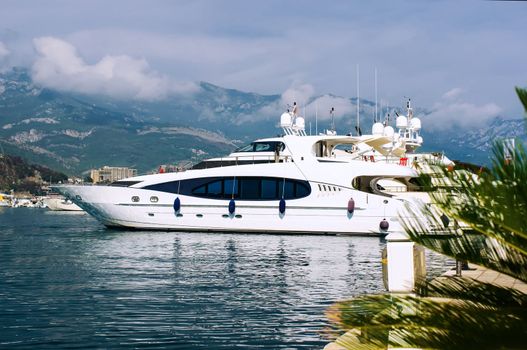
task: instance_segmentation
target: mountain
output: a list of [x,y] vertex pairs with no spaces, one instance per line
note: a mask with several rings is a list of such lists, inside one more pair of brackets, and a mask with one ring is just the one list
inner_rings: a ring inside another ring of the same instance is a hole
[[66,175],[52,170],[44,166],[33,164],[29,164],[20,157],[1,154],[0,157],[0,192],[8,192],[12,190],[16,192],[23,192],[27,191],[36,194],[42,193],[41,186],[44,181],[56,183],[60,181],[64,181],[68,179]]
[[515,138],[527,146],[526,121],[523,119],[505,119],[500,116],[489,121],[488,123],[481,127],[469,129],[451,129],[440,132],[430,132],[425,129],[422,134],[425,141],[424,150],[444,152],[449,158],[482,165],[489,165],[494,141],[510,138]]
[[92,99],[42,88],[33,84],[27,71],[23,69],[15,69],[0,76],[1,93],[0,98],[0,153],[18,154],[29,160],[74,174],[79,174],[92,168],[104,165],[126,166],[135,167],[141,172],[154,169],[160,164],[178,163],[183,160],[192,160],[208,155],[220,155],[233,149],[236,145],[221,133],[204,129],[194,125],[190,127],[188,122],[175,122],[169,123],[156,118],[156,114],[132,112],[133,106],[121,111],[118,105],[110,107],[108,103],[93,103]]
[[[280,95],[264,95],[224,88],[205,82],[199,83],[199,89],[195,94],[174,96],[169,99],[153,101],[119,100],[97,95],[84,95],[47,89],[33,83],[29,72],[21,68],[15,68],[0,75],[0,152],[19,155],[33,162],[43,164],[68,173],[79,175],[93,168],[105,165],[135,167],[141,173],[156,169],[161,164],[174,164],[188,160],[196,162],[203,158],[220,156],[255,138],[277,135],[280,131],[277,127],[279,115],[285,108]],[[454,129],[445,131],[427,129],[426,116],[429,112],[424,108],[414,110],[423,120],[424,150],[445,152],[450,158],[484,164],[488,163],[488,152],[493,139],[518,136],[526,140],[522,120],[494,119],[490,124],[470,130]],[[354,132],[356,99],[329,95],[311,97],[306,103],[325,100],[339,101],[353,107],[346,116],[336,119],[337,130],[343,133]],[[374,103],[366,100],[361,100],[361,128],[365,134],[371,131]],[[311,117],[306,120],[306,129],[315,132],[315,119]],[[324,120],[320,119],[318,125],[319,132],[330,126],[326,115]]]

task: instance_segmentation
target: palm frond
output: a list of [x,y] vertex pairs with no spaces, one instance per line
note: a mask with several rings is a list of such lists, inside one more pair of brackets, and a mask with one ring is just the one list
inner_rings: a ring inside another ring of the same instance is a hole
[[516,87],[515,89],[518,96],[523,106],[526,113],[527,113],[527,90],[522,88]]
[[[435,251],[458,259],[475,263],[512,276],[527,282],[527,156],[525,150],[521,144],[513,150],[506,149],[501,142],[494,146],[494,164],[490,170],[477,176],[473,174],[442,171],[443,181],[436,184],[435,192],[430,193],[435,206],[422,206],[418,209],[412,208],[408,209],[414,216],[427,219],[403,221],[403,225],[410,236],[415,242]],[[444,219],[438,214],[443,214],[453,222],[463,222],[471,231],[463,232],[454,224],[444,228]],[[430,233],[430,227],[440,228],[441,234]]]
[[[348,349],[385,349],[389,346],[439,349],[523,349],[527,338],[527,295],[515,290],[466,278],[456,277],[442,277],[420,285],[416,295],[366,295],[337,303],[328,309],[327,316],[340,336],[336,343]],[[492,168],[478,175],[461,172],[439,172],[443,179],[426,179],[431,192],[432,206],[421,203],[409,203],[406,212],[400,215],[403,225],[413,241],[439,253],[487,267],[527,282],[527,156],[524,148],[519,142],[515,149],[506,148],[503,143],[497,143],[493,148],[494,159]],[[519,97],[527,113],[527,90],[516,88]]]
[[[506,303],[500,302],[500,297],[509,297],[509,291],[495,286],[492,293],[487,290],[481,300],[479,292],[487,286],[477,285],[464,293],[473,294],[469,299],[458,288],[467,281],[452,286],[445,282],[440,288],[440,295],[458,295],[464,298],[448,298],[435,296],[421,297],[385,295],[359,297],[334,305],[327,316],[334,321],[340,329],[353,330],[348,336],[340,337],[336,344],[355,350],[357,343],[362,344],[362,348],[369,349],[382,348],[382,344],[394,347],[445,348],[465,349],[472,348],[485,349],[508,348],[521,348],[527,332],[527,314],[524,299],[511,291],[514,302]],[[377,312],[366,317],[364,310],[374,306]]]

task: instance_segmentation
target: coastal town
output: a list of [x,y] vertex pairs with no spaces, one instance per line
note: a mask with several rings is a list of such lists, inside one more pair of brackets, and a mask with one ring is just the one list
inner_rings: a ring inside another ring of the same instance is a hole
[[[125,178],[132,177],[137,175],[137,170],[132,168],[122,167],[104,166],[100,168],[90,170],[89,175],[83,178],[73,176],[69,177],[41,166],[32,166],[18,157],[12,157],[4,155],[0,155],[0,175],[2,179],[0,190],[0,207],[27,208],[47,208],[53,210],[70,210],[73,208],[79,208],[75,205],[67,205],[72,202],[60,194],[54,192],[51,185],[56,184],[84,184],[88,183],[97,184],[108,184]],[[56,201],[65,205],[59,205],[55,204]]]

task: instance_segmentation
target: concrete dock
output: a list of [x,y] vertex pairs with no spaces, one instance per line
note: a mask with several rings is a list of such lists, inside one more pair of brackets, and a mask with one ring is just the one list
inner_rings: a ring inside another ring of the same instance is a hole
[[[489,283],[502,287],[515,289],[527,295],[527,283],[502,273],[474,264],[469,264],[469,270],[462,270],[462,277],[472,279],[480,282]],[[359,337],[359,330],[352,330],[339,337],[340,343],[353,344],[357,344],[357,349],[361,349],[361,341]],[[324,348],[324,350],[344,350],[349,349],[334,342],[327,344]],[[446,272],[438,278],[447,278],[450,276],[455,276],[456,273],[455,268]]]

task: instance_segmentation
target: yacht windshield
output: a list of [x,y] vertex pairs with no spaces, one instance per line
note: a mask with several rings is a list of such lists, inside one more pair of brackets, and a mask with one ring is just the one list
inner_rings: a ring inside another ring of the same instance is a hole
[[284,150],[285,146],[282,142],[278,141],[269,141],[267,142],[252,142],[252,143],[241,148],[235,151],[238,153],[245,152],[274,152],[277,148],[280,152]]

